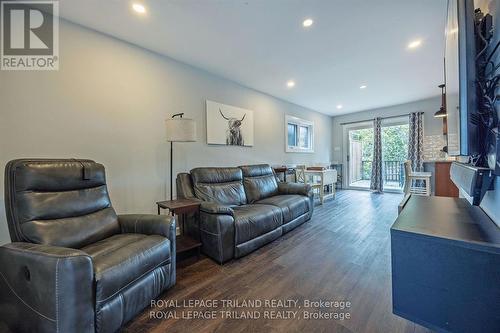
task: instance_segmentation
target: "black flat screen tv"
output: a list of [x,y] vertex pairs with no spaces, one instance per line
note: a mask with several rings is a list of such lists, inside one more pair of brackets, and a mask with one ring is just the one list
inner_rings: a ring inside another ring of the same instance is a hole
[[475,80],[476,67],[475,62],[476,52],[475,48],[474,19],[474,1],[468,0],[448,0],[447,19],[445,34],[445,68],[446,102],[448,129],[448,154],[454,156],[474,156],[481,153],[481,147],[479,135],[479,119],[477,111]]

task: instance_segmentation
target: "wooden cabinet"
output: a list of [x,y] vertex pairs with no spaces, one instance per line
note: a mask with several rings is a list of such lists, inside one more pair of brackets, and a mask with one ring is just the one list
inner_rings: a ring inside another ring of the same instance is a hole
[[450,172],[451,162],[447,161],[435,161],[435,173],[434,177],[435,187],[435,196],[454,197],[459,197],[459,190],[451,180],[450,177]]

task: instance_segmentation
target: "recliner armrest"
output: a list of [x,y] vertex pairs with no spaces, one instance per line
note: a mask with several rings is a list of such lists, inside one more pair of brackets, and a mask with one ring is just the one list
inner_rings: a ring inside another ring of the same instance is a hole
[[170,243],[171,267],[171,271],[169,287],[173,286],[176,281],[176,221],[175,217],[166,215],[142,214],[124,214],[122,215],[118,215],[118,219],[122,233],[135,233],[149,235],[158,235],[163,236],[169,239]]
[[142,214],[127,214],[123,215],[118,215],[118,219],[122,233],[135,233],[149,235],[159,235],[175,241],[176,222],[175,217],[164,215]]
[[312,194],[312,189],[311,185],[307,184],[297,183],[286,182],[288,183],[279,182],[281,183],[278,183],[278,192],[281,194],[295,194],[307,196],[311,196]]
[[92,260],[90,256],[81,250],[37,244],[19,242],[5,245],[0,247],[0,327],[7,325],[12,331],[27,332],[31,331],[44,332],[94,332],[95,315],[94,310],[94,273]]
[[203,212],[211,214],[216,214],[229,215],[233,216],[234,212],[232,208],[230,206],[224,205],[214,202],[208,202],[202,201],[200,206],[200,210]]

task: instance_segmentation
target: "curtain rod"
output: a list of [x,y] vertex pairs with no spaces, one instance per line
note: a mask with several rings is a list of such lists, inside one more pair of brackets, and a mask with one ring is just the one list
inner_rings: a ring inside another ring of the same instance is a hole
[[[361,120],[348,122],[340,123],[340,125],[346,125],[358,123],[372,121],[376,118],[370,118],[372,119]],[[382,119],[386,119],[397,118],[407,116],[408,116],[412,113],[408,113],[404,114],[398,115],[383,117],[379,117]],[[416,112],[419,113],[425,113],[423,112]]]

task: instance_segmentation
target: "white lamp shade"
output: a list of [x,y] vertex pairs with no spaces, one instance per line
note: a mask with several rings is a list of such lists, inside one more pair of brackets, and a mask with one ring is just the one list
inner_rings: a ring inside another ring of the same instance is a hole
[[192,142],[196,141],[196,124],[193,119],[181,118],[173,118],[165,120],[166,130],[166,135],[167,141],[174,142]]

